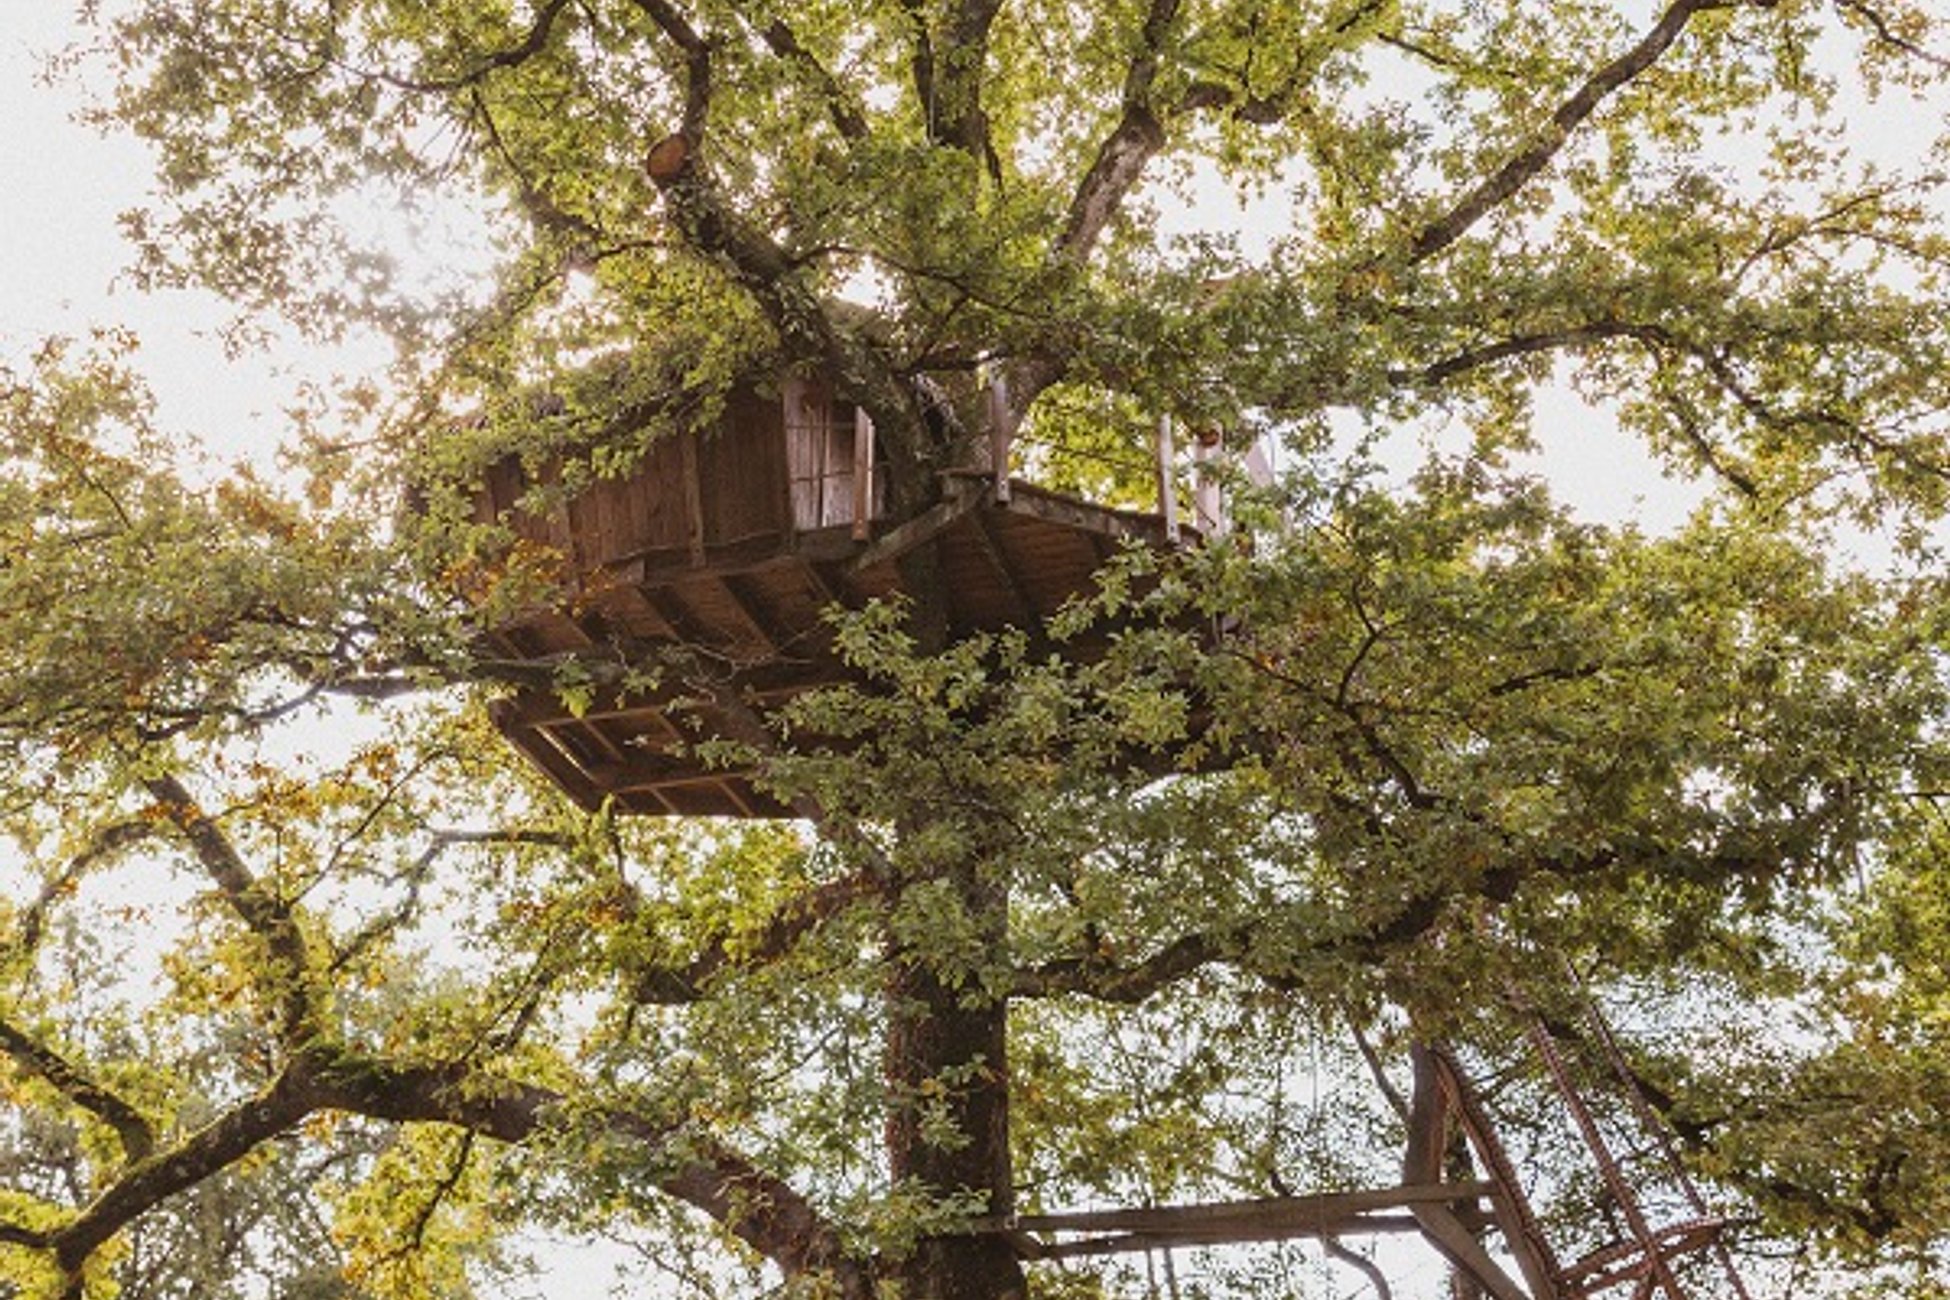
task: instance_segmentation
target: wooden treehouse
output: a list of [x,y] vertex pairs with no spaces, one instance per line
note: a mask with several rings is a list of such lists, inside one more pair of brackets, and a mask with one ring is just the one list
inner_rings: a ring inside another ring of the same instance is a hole
[[[821,611],[900,593],[902,557],[929,546],[952,634],[1014,627],[1032,631],[1071,598],[1090,589],[1097,570],[1126,544],[1169,548],[1224,527],[1216,476],[1206,475],[1192,486],[1192,521],[1178,522],[1169,422],[1159,423],[1156,511],[1121,509],[1064,495],[987,467],[945,474],[938,504],[905,521],[892,521],[871,420],[818,380],[786,379],[772,393],[746,387],[732,392],[716,427],[658,439],[627,475],[596,480],[546,512],[530,508],[532,482],[513,456],[490,468],[476,499],[477,518],[503,521],[520,539],[562,557],[567,576],[562,601],[495,628],[490,635],[511,656],[534,660],[623,646],[646,662],[680,655],[695,671],[672,672],[659,690],[604,699],[574,713],[552,691],[527,690],[501,702],[495,721],[513,744],[581,805],[654,815],[790,816],[792,812],[741,772],[714,765],[693,751],[696,740],[741,733],[726,709],[765,710],[805,690],[846,680]],[[1002,434],[987,448],[990,465],[1008,466],[1011,448]],[[715,678],[720,693],[698,691],[699,675]],[[1194,445],[1191,458],[1207,461],[1217,449]]]
[[[1157,425],[1155,510],[1127,510],[1058,493],[1006,472],[1012,457],[1005,422],[997,417],[985,467],[945,474],[937,501],[910,519],[891,519],[872,422],[818,380],[785,379],[772,392],[749,386],[733,391],[716,426],[655,440],[629,472],[571,492],[541,493],[512,456],[489,469],[473,502],[477,519],[498,522],[564,565],[559,599],[498,625],[489,635],[507,655],[539,661],[587,653],[674,665],[657,686],[570,709],[554,690],[528,689],[500,702],[495,720],[512,743],[579,803],[644,815],[793,816],[793,812],[744,773],[708,762],[696,742],[748,735],[767,710],[807,690],[848,680],[822,612],[902,593],[903,559],[925,546],[952,635],[1016,627],[1033,633],[1127,544],[1166,550],[1227,531],[1217,438],[1190,446],[1189,521],[1178,520],[1179,479],[1169,420]],[[1585,1300],[1625,1292],[1635,1300],[1746,1295],[1722,1231],[1685,1176],[1662,1119],[1648,1108],[1594,1004],[1581,1037],[1594,1051],[1598,1091],[1629,1103],[1622,1127],[1601,1112],[1540,1020],[1528,1038],[1569,1125],[1568,1148],[1588,1151],[1615,1226],[1567,1261],[1555,1251],[1495,1120],[1457,1056],[1437,1044],[1420,1048],[1400,1185],[1225,1203],[1010,1217],[974,1227],[1008,1236],[1023,1259],[1055,1259],[1284,1239],[1418,1233],[1481,1295],[1497,1300]],[[1459,1176],[1451,1161],[1461,1146],[1477,1176]],[[1242,469],[1261,478],[1256,448]],[[1643,1166],[1617,1152],[1651,1152]]]

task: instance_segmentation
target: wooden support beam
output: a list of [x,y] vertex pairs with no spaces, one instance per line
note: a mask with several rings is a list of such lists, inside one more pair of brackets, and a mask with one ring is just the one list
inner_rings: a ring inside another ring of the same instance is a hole
[[993,499],[999,504],[1008,504],[1012,494],[1010,472],[1014,424],[1004,372],[998,367],[991,371],[986,394],[989,420],[991,488]]
[[1226,1202],[1017,1216],[1006,1223],[1010,1229],[1033,1232],[1069,1232],[1098,1231],[1162,1232],[1217,1225],[1234,1226],[1245,1223],[1316,1222],[1416,1205],[1468,1201],[1488,1194],[1493,1189],[1488,1182],[1469,1181],[1449,1184],[1412,1185]]
[[579,745],[594,754],[599,753],[614,761],[620,761],[627,753],[606,731],[600,719],[590,719],[585,716],[570,718],[544,730],[555,736],[566,752],[573,753]]
[[897,526],[870,544],[855,557],[849,567],[855,571],[863,571],[896,558],[940,533],[962,515],[979,506],[981,497],[972,496],[940,502],[909,521]]
[[1554,1300],[1554,1289],[1534,1297],[1499,1267],[1489,1255],[1475,1235],[1445,1206],[1437,1204],[1417,1204],[1410,1210],[1428,1240],[1452,1263],[1485,1289],[1494,1300]]
[[1193,495],[1195,524],[1206,538],[1218,538],[1228,531],[1228,521],[1223,489],[1219,474],[1224,454],[1222,437],[1215,432],[1198,436],[1193,445],[1194,470]]
[[644,640],[671,637],[676,634],[656,608],[645,596],[642,587],[635,581],[619,581],[603,595],[602,601],[611,609],[610,618],[611,623],[625,628],[634,639]]
[[1310,1237],[1318,1238],[1372,1235],[1421,1231],[1421,1224],[1410,1214],[1363,1214],[1324,1223],[1273,1225],[1227,1232],[1191,1230],[1178,1233],[1134,1233],[1057,1243],[1044,1243],[1032,1238],[1017,1241],[1017,1249],[1025,1258],[1050,1260],[1179,1248],[1245,1244]]
[[752,640],[762,648],[767,659],[782,658],[786,644],[791,638],[777,627],[776,623],[758,602],[746,583],[738,577],[727,575],[715,579],[716,585]]
[[1015,625],[1026,631],[1033,631],[1039,619],[1033,602],[1019,581],[1001,545],[992,512],[977,509],[973,514],[974,526],[971,531],[973,539],[996,576],[1011,610]]
[[644,598],[672,630],[673,640],[689,645],[714,648],[722,646],[725,639],[694,611],[672,585],[643,588]]
[[1103,507],[1018,483],[1005,509],[1083,532],[1100,534],[1115,540],[1130,540],[1157,546],[1164,545],[1162,522],[1158,516]]
[[600,804],[602,795],[578,762],[561,748],[544,729],[530,727],[503,729],[509,741],[535,764],[550,779],[586,811],[594,811]]
[[1484,1105],[1453,1055],[1440,1045],[1431,1045],[1426,1051],[1447,1100],[1477,1156],[1492,1177],[1491,1204],[1506,1245],[1537,1300],[1558,1300],[1564,1294],[1559,1282],[1561,1267],[1527,1202],[1513,1164],[1499,1140]]

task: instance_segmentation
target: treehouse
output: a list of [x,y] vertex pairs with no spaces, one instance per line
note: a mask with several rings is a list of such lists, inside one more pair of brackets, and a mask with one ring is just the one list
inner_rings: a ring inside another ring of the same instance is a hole
[[[505,523],[519,542],[560,563],[559,597],[499,624],[487,635],[509,656],[534,662],[588,655],[640,665],[655,683],[568,707],[557,690],[527,689],[501,702],[495,720],[512,743],[580,804],[654,815],[793,816],[793,811],[744,772],[712,761],[701,741],[749,736],[768,710],[806,690],[849,680],[850,670],[835,652],[823,610],[905,593],[906,573],[927,571],[951,634],[1015,627],[1033,633],[1126,545],[1169,550],[1227,531],[1217,438],[1191,447],[1190,521],[1179,523],[1180,484],[1169,421],[1157,425],[1154,510],[1125,509],[1056,492],[1006,470],[1034,458],[1014,455],[1001,419],[984,464],[946,473],[934,503],[905,519],[892,517],[873,423],[816,378],[734,390],[714,424],[654,440],[628,472],[561,491],[559,466],[529,473],[512,457],[489,468],[473,500],[477,519]],[[1592,1002],[1584,1030],[1534,1024],[1528,1037],[1566,1124],[1566,1149],[1590,1152],[1607,1222],[1582,1232],[1574,1258],[1559,1255],[1490,1108],[1458,1056],[1440,1045],[1421,1049],[1413,1096],[1404,1107],[1408,1138],[1400,1185],[1212,1204],[1014,1216],[973,1227],[1007,1235],[1024,1259],[1063,1259],[1190,1246],[1412,1232],[1431,1242],[1476,1293],[1497,1300],[1585,1300],[1626,1290],[1638,1300],[1747,1295],[1717,1219],[1690,1184],[1666,1122],[1648,1104]],[[1478,1070],[1508,1080],[1522,1071],[1484,1055]],[[1465,1146],[1480,1177],[1457,1177],[1454,1164]],[[927,566],[902,563],[926,550]]]
[[[1206,475],[1189,493],[1194,520],[1179,524],[1169,422],[1159,423],[1157,510],[1122,509],[1055,492],[1007,473],[1012,451],[1005,433],[990,441],[986,464],[944,474],[937,503],[908,519],[890,518],[882,455],[870,420],[819,379],[785,379],[773,389],[735,389],[714,426],[654,440],[627,474],[596,480],[545,508],[518,458],[490,467],[474,502],[478,519],[503,521],[521,542],[561,559],[563,599],[492,629],[499,651],[527,660],[620,650],[632,661],[663,668],[658,686],[569,709],[554,691],[528,690],[501,702],[495,720],[511,742],[575,800],[591,809],[609,798],[623,812],[670,815],[789,816],[791,811],[742,772],[715,765],[695,751],[700,740],[750,733],[750,719],[800,692],[847,680],[821,611],[902,593],[903,558],[928,547],[951,634],[1016,627],[1033,632],[1072,597],[1089,590],[1100,566],[1128,544],[1169,550],[1224,526],[1216,476]],[[1192,456],[1209,461],[1217,447],[1199,444]]]

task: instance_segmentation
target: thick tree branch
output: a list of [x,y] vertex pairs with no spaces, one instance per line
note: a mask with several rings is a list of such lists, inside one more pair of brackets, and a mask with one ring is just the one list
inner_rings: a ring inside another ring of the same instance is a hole
[[1178,13],[1178,0],[1150,0],[1136,49],[1127,67],[1118,122],[1102,142],[1093,161],[1073,195],[1064,227],[1051,250],[1055,260],[1077,262],[1084,260],[1129,193],[1135,188],[1147,164],[1166,143],[1165,131],[1152,100],[1163,44]]
[[989,35],[1001,7],[1001,0],[962,0],[951,9],[939,46],[943,55],[937,66],[935,79],[936,99],[928,106],[931,137],[948,143],[986,164],[993,180],[1000,184],[1000,167],[992,146],[981,92],[988,72]]
[[[676,1170],[655,1177],[660,1189],[704,1212],[796,1280],[830,1276],[847,1300],[863,1300],[871,1294],[870,1268],[850,1255],[831,1226],[797,1191],[715,1139],[684,1126],[626,1110],[612,1109],[598,1113],[595,1121],[615,1136],[634,1142],[650,1161],[680,1149],[686,1158]],[[396,1122],[442,1122],[513,1144],[527,1140],[567,1103],[567,1096],[548,1088],[480,1075],[462,1066],[398,1066],[348,1056],[330,1065],[317,1079],[321,1100],[332,1108]]]
[[694,250],[721,259],[738,285],[759,305],[779,336],[789,360],[816,362],[838,381],[840,392],[863,408],[873,420],[888,453],[896,514],[927,504],[916,495],[932,491],[924,418],[917,393],[856,333],[839,325],[783,248],[734,208],[695,156],[695,147],[680,134],[652,145],[646,169],[667,203],[675,227]]
[[1238,951],[1236,937],[1194,933],[1179,938],[1135,965],[1119,965],[1097,956],[1061,959],[1018,973],[1011,986],[1011,996],[1021,998],[1044,998],[1067,994],[1082,994],[1099,1001],[1129,1005],[1142,1002],[1163,988]]
[[130,1163],[140,1161],[154,1149],[154,1133],[147,1119],[120,1095],[89,1077],[63,1054],[40,1042],[9,1021],[0,1018],[0,1048],[20,1069],[44,1079],[76,1105],[87,1111],[114,1130]]
[[685,98],[679,134],[693,153],[702,143],[707,126],[712,94],[712,56],[710,44],[675,5],[666,0],[634,0],[636,7],[647,15],[660,32],[676,49],[685,67]]
[[[1010,989],[1014,997],[1048,997],[1069,994],[1115,1003],[1136,1003],[1207,966],[1223,963],[1278,985],[1291,981],[1289,968],[1268,968],[1254,958],[1259,936],[1297,919],[1312,919],[1313,904],[1302,904],[1299,917],[1272,914],[1238,926],[1184,934],[1137,964],[1120,965],[1092,957],[1060,959],[1018,972]],[[1546,873],[1567,877],[1592,874],[1620,865],[1619,851],[1609,849],[1575,858],[1527,859],[1487,871],[1465,886],[1444,886],[1412,895],[1387,916],[1354,933],[1326,934],[1297,951],[1311,959],[1375,964],[1405,945],[1427,938],[1453,902],[1466,898],[1501,904],[1509,902],[1524,882]],[[1290,953],[1297,950],[1284,938],[1279,949]]]
[[[483,1073],[463,1064],[401,1065],[353,1054],[314,1051],[299,1055],[273,1085],[170,1148],[137,1161],[67,1224],[48,1232],[0,1224],[0,1240],[48,1250],[74,1280],[91,1255],[128,1224],[163,1201],[218,1174],[316,1112],[337,1111],[401,1123],[444,1123],[510,1144],[526,1141],[569,1103],[566,1094]],[[613,1136],[636,1145],[651,1168],[681,1156],[674,1169],[652,1176],[660,1189],[709,1215],[796,1280],[831,1279],[846,1300],[866,1300],[871,1294],[871,1264],[850,1256],[831,1225],[796,1191],[720,1142],[685,1125],[613,1107],[596,1113],[593,1121]]]
[[49,1236],[49,1242],[61,1267],[72,1275],[78,1272],[89,1256],[129,1222],[171,1196],[200,1183],[247,1156],[257,1146],[296,1125],[316,1107],[316,1098],[297,1073],[288,1070],[269,1089],[230,1111],[166,1152],[155,1153],[132,1166],[73,1220]]
[[1456,242],[1478,221],[1513,196],[1547,166],[1575,130],[1586,121],[1607,98],[1653,65],[1677,39],[1697,13],[1736,6],[1739,0],[1676,0],[1633,47],[1592,74],[1554,111],[1544,128],[1518,153],[1461,199],[1453,208],[1424,227],[1409,244],[1408,261],[1412,264],[1427,260]]
[[318,1031],[311,985],[309,947],[288,904],[257,880],[225,832],[200,809],[186,787],[172,774],[146,781],[150,794],[187,841],[195,858],[215,883],[234,912],[265,946],[268,960],[258,982],[273,1010],[273,1030],[289,1045],[303,1044]]

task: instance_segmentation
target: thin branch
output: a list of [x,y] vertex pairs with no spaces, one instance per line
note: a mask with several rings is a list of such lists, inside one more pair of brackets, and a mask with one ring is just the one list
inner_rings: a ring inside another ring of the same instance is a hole
[[1545,127],[1518,153],[1461,199],[1452,209],[1423,228],[1409,244],[1408,260],[1411,265],[1427,260],[1456,242],[1477,222],[1516,193],[1548,165],[1573,132],[1588,119],[1607,98],[1649,68],[1678,39],[1696,13],[1734,7],[1738,0],[1676,0],[1633,47],[1592,74],[1554,111]]
[[436,830],[427,846],[408,866],[394,875],[390,883],[405,882],[408,894],[399,904],[367,923],[340,947],[333,957],[328,968],[336,973],[363,952],[410,921],[417,912],[421,890],[434,865],[449,849],[465,846],[511,846],[532,845],[568,847],[572,842],[568,836],[554,832],[519,830]]
[[1322,1247],[1327,1254],[1361,1273],[1375,1290],[1377,1300],[1393,1300],[1393,1294],[1385,1273],[1368,1257],[1347,1247],[1334,1235],[1326,1235],[1321,1238]]
[[1370,1039],[1358,1020],[1347,1008],[1343,1008],[1343,1014],[1358,1050],[1378,1089],[1391,1108],[1405,1124],[1412,1110],[1409,1099],[1389,1076],[1379,1051]]
[[146,820],[135,818],[105,825],[94,831],[85,845],[57,871],[46,879],[34,899],[23,912],[17,933],[6,946],[12,955],[30,954],[37,949],[45,931],[47,914],[58,900],[72,892],[81,876],[98,862],[153,835],[156,828]]
[[726,936],[681,967],[658,967],[630,972],[635,1000],[648,1004],[675,1004],[699,1001],[711,979],[728,968],[749,969],[780,960],[802,939],[853,904],[878,895],[883,886],[880,873],[861,872],[805,890],[781,906],[754,935]]
[[[1390,382],[1404,386],[1434,384],[1470,370],[1526,355],[1583,347],[1600,342],[1623,339],[1638,342],[1655,354],[1685,359],[1701,367],[1716,386],[1759,423],[1776,428],[1820,424],[1860,439],[1875,450],[1889,451],[1860,428],[1829,414],[1784,413],[1777,411],[1746,386],[1726,355],[1660,325],[1614,320],[1598,320],[1561,330],[1516,336],[1466,350],[1419,369],[1392,369],[1385,373]],[[1688,414],[1675,408],[1683,432],[1708,469],[1750,499],[1759,495],[1758,485],[1741,470],[1727,463]]]
[[521,165],[503,138],[486,98],[477,87],[470,89],[470,101],[490,147],[514,179],[521,207],[538,229],[586,242],[599,242],[605,233],[588,218],[564,210],[543,185],[535,181]]
[[420,1250],[424,1244],[425,1236],[438,1209],[458,1187],[471,1162],[478,1135],[472,1130],[462,1130],[456,1152],[446,1171],[416,1209],[406,1237],[390,1254],[394,1258],[403,1258]]
[[1869,25],[1880,42],[1940,68],[1950,69],[1950,58],[1925,49],[1897,33],[1891,26],[1883,14],[1864,0],[1835,0],[1838,9],[1857,16]]
[[782,60],[802,69],[826,104],[829,117],[838,133],[848,141],[861,141],[869,135],[869,128],[864,112],[834,74],[799,39],[795,31],[784,18],[775,16],[758,31],[768,47]]
[[465,72],[449,78],[416,79],[395,74],[379,73],[363,74],[384,84],[414,93],[445,93],[475,87],[496,71],[518,66],[539,54],[548,45],[554,25],[561,13],[569,7],[571,0],[549,0],[538,12],[523,40],[513,47],[488,54]]

